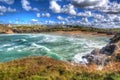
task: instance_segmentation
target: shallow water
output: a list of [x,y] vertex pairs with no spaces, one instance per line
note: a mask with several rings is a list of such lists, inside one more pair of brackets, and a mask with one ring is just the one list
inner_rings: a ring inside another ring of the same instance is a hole
[[77,63],[79,63],[81,60],[81,56],[91,52],[94,48],[100,48],[104,46],[108,43],[109,39],[108,37],[98,36],[80,35],[75,36],[69,35],[47,34],[6,34],[2,35],[1,33],[0,38],[0,62],[5,62],[21,58],[25,57],[36,56],[48,56],[55,59],[67,61],[73,61]]

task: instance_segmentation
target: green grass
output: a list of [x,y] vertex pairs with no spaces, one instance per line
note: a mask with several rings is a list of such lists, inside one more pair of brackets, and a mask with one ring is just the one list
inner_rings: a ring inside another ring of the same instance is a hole
[[32,57],[30,58],[26,58],[10,62],[5,63],[1,63],[0,66],[0,80],[120,80],[120,70],[119,68],[120,66],[116,66],[116,65],[120,65],[120,63],[117,63],[113,64],[113,68],[114,66],[115,68],[116,69],[108,68],[107,67],[102,70],[101,71],[96,69],[96,66],[92,65],[87,67],[80,65],[71,65],[71,63],[60,61],[55,60],[50,58],[44,57]]

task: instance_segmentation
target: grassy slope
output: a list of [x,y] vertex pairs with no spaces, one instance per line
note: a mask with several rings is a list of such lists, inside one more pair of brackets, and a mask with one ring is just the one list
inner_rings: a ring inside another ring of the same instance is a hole
[[106,66],[103,70],[96,70],[96,66],[94,65],[89,66],[87,67],[80,65],[76,65],[76,66],[66,62],[60,61],[55,60],[47,57],[33,57],[31,58],[26,58],[10,62],[6,63],[1,63],[0,66],[0,80],[120,80],[120,63],[115,63],[111,65]]

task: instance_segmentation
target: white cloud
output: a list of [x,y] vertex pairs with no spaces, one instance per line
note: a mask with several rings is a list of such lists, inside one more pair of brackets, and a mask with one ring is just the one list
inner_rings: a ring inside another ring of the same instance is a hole
[[109,3],[106,7],[101,10],[102,12],[106,12],[108,14],[120,14],[120,4],[116,2],[109,2]]
[[1,13],[0,11],[0,16],[3,15],[2,11]]
[[14,2],[14,0],[0,0],[0,2],[3,2],[9,4],[13,4]]
[[51,16],[50,13],[41,13],[43,14],[38,13],[35,15],[39,18],[40,17],[50,17]]
[[33,8],[30,6],[30,2],[27,0],[21,0],[22,6],[22,8],[26,10],[27,11],[31,10]]
[[55,13],[66,13],[72,15],[76,15],[76,12],[74,6],[72,4],[64,5],[62,8],[55,0],[51,0],[53,1],[50,1],[50,7],[49,8]]
[[[54,2],[58,6],[60,7],[56,7],[53,4],[50,8],[53,12],[58,13],[63,13],[73,15],[77,17],[79,19],[75,20],[74,20],[71,18],[61,16],[57,16],[57,19],[60,21],[57,23],[62,23],[62,21],[67,24],[75,25],[79,25],[90,26],[102,28],[119,27],[120,29],[120,3],[114,2],[110,2],[110,0],[71,0],[72,3],[67,3],[69,4],[65,5],[62,6],[57,3],[57,1],[53,0],[49,2]],[[81,8],[85,11],[79,12],[78,12],[79,10],[78,9]],[[81,18],[82,16],[82,20]],[[53,7],[54,6],[54,9]],[[57,9],[58,8],[60,9]],[[77,13],[76,11],[77,10]]]
[[29,1],[27,0],[21,0],[22,8],[27,11],[31,11],[29,10],[34,11],[40,12],[39,11],[39,9],[35,7],[33,7],[31,6]]
[[57,16],[57,19],[59,20],[63,20],[65,19],[61,16]]
[[38,8],[34,8],[31,10],[36,11],[38,12],[40,10]]
[[120,14],[120,4],[116,2],[110,2],[110,0],[72,0],[72,4],[77,7],[80,8],[78,7],[83,8],[87,8],[91,9],[96,10],[107,13],[108,14]]
[[55,0],[51,0],[53,1],[50,1],[50,7],[49,8],[55,13],[60,13],[61,11],[61,6],[58,4],[57,3]]
[[31,22],[38,22],[38,20],[36,19],[31,19]]
[[81,12],[77,13],[77,16],[86,17],[91,17],[92,16],[91,11],[84,11],[86,12]]
[[101,7],[106,6],[104,5],[108,4],[109,1],[107,0],[72,0],[72,4],[75,6],[83,8],[84,7],[88,8]]
[[10,8],[12,7],[8,7],[8,12],[16,12],[18,10],[14,9]]
[[0,6],[0,12],[4,12],[2,13],[7,12],[7,8],[4,6]]
[[88,23],[88,18],[82,18],[81,22]]
[[49,25],[48,24],[52,25],[56,24],[55,21],[50,20],[46,20],[45,23],[45,24]]
[[17,10],[10,7],[8,7],[8,8],[4,6],[0,6],[0,15],[4,15],[4,13],[9,12],[16,12]]
[[52,16],[48,13],[45,13],[44,15],[45,17],[49,17]]
[[70,14],[71,15],[76,15],[76,12],[73,5],[69,4],[68,5],[64,5],[62,9],[61,8],[62,11],[61,12]]
[[37,13],[36,15],[38,18],[41,17],[40,13]]
[[110,14],[108,14],[107,17],[108,20],[112,22],[120,22],[120,15]]
[[96,13],[92,13],[92,17],[95,19],[102,20],[104,20],[105,17],[103,15]]
[[57,16],[57,18],[58,20],[68,22],[68,19],[70,19],[70,17],[63,18],[62,16]]
[[63,22],[68,22],[72,19],[76,17],[74,16],[63,17],[61,16],[57,16],[57,18],[60,22],[60,24],[62,20],[62,22],[65,21]]

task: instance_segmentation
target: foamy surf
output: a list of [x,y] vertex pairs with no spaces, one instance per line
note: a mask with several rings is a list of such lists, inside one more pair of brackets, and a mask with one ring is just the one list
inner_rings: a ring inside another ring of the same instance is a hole
[[[76,63],[78,63],[82,61],[81,55],[82,56],[86,54],[89,53],[95,48],[100,48],[104,46],[108,42],[109,38],[107,37],[99,37],[83,35],[78,35],[77,37],[70,35],[69,36],[65,35],[42,34],[15,34],[9,35],[5,34],[7,35],[0,35],[0,62],[9,61],[16,59],[17,59],[30,56],[47,56],[55,59],[68,61],[72,61]],[[86,60],[83,60],[83,61],[87,63]]]

